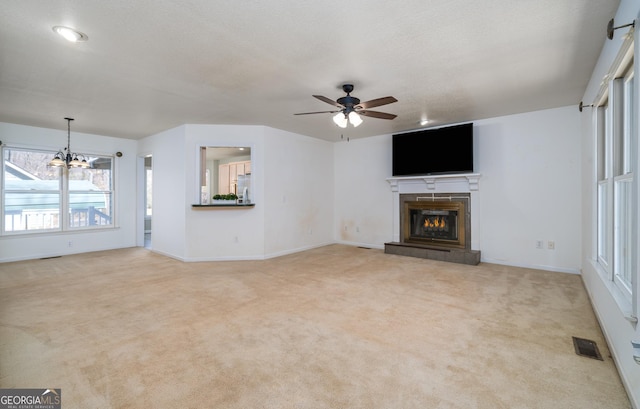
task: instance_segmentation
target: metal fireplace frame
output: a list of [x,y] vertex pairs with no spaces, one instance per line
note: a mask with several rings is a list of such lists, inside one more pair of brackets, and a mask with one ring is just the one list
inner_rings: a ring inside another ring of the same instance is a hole
[[[429,245],[434,245],[443,246],[451,248],[466,248],[466,236],[465,232],[466,216],[465,202],[461,201],[448,201],[437,200],[433,201],[405,201],[403,204],[403,233],[402,242]],[[457,240],[430,238],[411,237],[411,218],[409,217],[411,209],[422,210],[438,210],[457,211],[457,230],[458,228]]]

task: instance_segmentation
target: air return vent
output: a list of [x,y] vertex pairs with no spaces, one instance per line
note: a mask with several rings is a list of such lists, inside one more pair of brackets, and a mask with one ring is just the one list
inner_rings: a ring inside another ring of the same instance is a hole
[[599,360],[603,360],[596,343],[594,341],[582,338],[572,337],[575,350],[576,354],[582,356],[590,358]]

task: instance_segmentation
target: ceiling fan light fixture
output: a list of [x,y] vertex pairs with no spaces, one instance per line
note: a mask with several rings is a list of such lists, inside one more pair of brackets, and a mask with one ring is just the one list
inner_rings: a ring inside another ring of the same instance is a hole
[[390,120],[395,119],[397,115],[377,111],[369,110],[372,108],[397,102],[396,98],[389,96],[361,102],[360,99],[350,95],[353,90],[353,84],[345,84],[341,87],[347,95],[335,100],[319,95],[313,95],[313,97],[334,107],[332,111],[322,111],[298,113],[294,114],[295,115],[321,114],[334,113],[333,122],[341,128],[346,128],[349,123],[354,127],[359,126],[363,121],[362,116],[372,117],[382,119]]
[[71,28],[63,26],[53,26],[53,31],[60,35],[67,40],[71,42],[79,42],[88,40],[88,36],[81,32]]
[[348,121],[346,115],[342,112],[338,112],[333,118],[334,123],[340,127],[342,128],[346,128],[347,126]]
[[353,111],[349,113],[348,118],[350,123],[355,127],[359,126],[363,121],[361,117],[354,111]]

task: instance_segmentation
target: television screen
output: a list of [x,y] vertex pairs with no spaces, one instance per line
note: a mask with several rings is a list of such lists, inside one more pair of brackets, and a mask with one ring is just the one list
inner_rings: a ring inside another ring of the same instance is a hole
[[409,176],[464,173],[470,173],[474,172],[473,159],[473,123],[464,124],[435,129],[430,129],[414,132],[392,135],[392,176]]

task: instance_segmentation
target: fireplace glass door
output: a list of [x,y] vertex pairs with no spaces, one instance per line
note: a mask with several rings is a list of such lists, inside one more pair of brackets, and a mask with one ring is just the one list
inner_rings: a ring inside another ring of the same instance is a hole
[[410,209],[411,225],[411,236],[415,238],[436,239],[453,240],[458,241],[457,210],[417,209]]
[[448,247],[465,248],[465,211],[463,202],[437,201],[409,201],[404,203],[403,219],[403,228],[404,232],[403,237],[404,242],[414,243],[431,244]]

